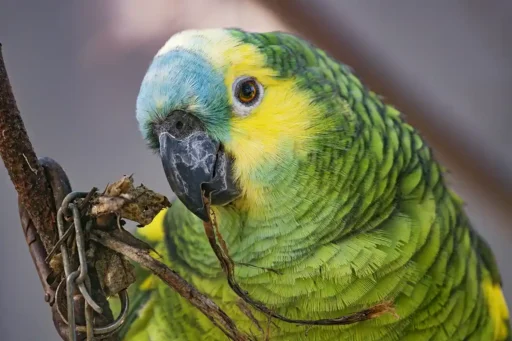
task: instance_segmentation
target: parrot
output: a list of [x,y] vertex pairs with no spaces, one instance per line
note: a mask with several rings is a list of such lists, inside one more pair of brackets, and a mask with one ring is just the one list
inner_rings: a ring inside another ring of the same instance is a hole
[[[170,207],[160,212],[151,223],[137,233],[151,244],[163,262],[219,305],[245,334],[256,340],[384,340],[441,340],[511,341],[510,320],[498,267],[491,248],[472,226],[461,198],[447,186],[446,173],[419,132],[405,121],[403,113],[365,86],[352,69],[302,37],[288,32],[250,32],[237,28],[186,29],[172,35],[153,58],[143,78],[136,102],[136,118],[144,141],[159,158],[169,186],[176,198]],[[130,292],[133,304],[122,337],[129,341],[204,340],[228,340],[227,336],[191,304],[147,271]],[[390,301],[394,311],[346,325],[303,325],[272,317],[248,303],[230,287],[227,277],[206,236],[204,226],[213,216],[234,265],[234,278],[246,294],[285,318],[310,321],[334,319]]]

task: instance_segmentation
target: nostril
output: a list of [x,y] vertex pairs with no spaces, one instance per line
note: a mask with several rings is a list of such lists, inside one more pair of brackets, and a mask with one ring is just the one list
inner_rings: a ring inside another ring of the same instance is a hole
[[176,129],[180,130],[182,129],[184,125],[182,121],[177,121],[175,125]]

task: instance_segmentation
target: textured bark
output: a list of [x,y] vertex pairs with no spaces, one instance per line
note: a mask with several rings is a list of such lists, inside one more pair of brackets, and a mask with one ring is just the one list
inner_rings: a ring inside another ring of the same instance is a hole
[[[51,307],[53,322],[58,333],[63,340],[67,340],[68,328],[58,311],[58,304],[55,299],[56,289],[60,279],[56,277],[46,260],[48,254],[53,248],[58,238],[56,228],[56,215],[57,207],[71,190],[67,176],[58,163],[48,158],[38,160],[31,144],[14,97],[5,66],[0,43],[0,155],[17,192],[19,211],[22,228],[27,244],[44,291],[44,299]],[[104,308],[106,315],[97,319],[99,325],[105,325],[113,321],[108,304]],[[93,298],[98,301],[105,300],[105,296],[95,290]],[[84,320],[84,312],[82,308],[76,315],[77,322]],[[85,333],[78,333],[78,340],[84,340]],[[114,335],[104,340],[114,341],[118,338]],[[98,288],[100,283],[93,283],[93,290],[95,284]]]
[[239,330],[233,320],[217,305],[209,298],[200,292],[194,287],[186,281],[177,273],[161,262],[150,256],[149,249],[143,249],[130,245],[139,241],[124,231],[120,236],[118,231],[111,234],[97,230],[92,233],[91,239],[125,256],[133,261],[150,270],[157,276],[211,320],[214,325],[221,329],[230,340],[243,341],[248,341],[253,339]]
[[4,63],[0,44],[0,155],[17,192],[18,192],[20,202],[27,211],[47,252],[56,238],[55,226],[56,218],[55,210],[53,206],[53,197],[43,170],[38,161],[26,131],[14,98]]

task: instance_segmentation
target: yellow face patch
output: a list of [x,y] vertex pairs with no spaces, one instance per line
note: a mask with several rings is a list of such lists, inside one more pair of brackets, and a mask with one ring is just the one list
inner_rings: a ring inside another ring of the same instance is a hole
[[232,85],[237,78],[245,76],[254,77],[264,88],[263,99],[247,116],[242,117],[232,114],[231,122],[230,141],[225,142],[225,149],[235,157],[235,174],[241,185],[247,204],[254,206],[263,199],[260,185],[254,176],[260,166],[279,163],[285,155],[292,153],[299,156],[306,154],[310,140],[317,132],[311,123],[320,113],[320,109],[314,106],[310,94],[298,88],[296,79],[280,79],[276,77],[276,71],[266,66],[266,56],[253,45],[240,42],[226,30],[216,29],[212,30],[186,31],[172,37],[158,54],[164,54],[171,50],[181,48],[201,54],[218,70],[222,70],[230,104],[233,105]]
[[245,117],[233,115],[231,122],[231,140],[225,144],[225,149],[235,156],[235,174],[241,184],[248,205],[255,206],[264,199],[261,192],[262,188],[254,177],[254,171],[261,166],[280,163],[286,155],[292,153],[298,156],[305,155],[308,149],[308,144],[316,132],[311,123],[320,110],[313,106],[311,97],[306,93],[300,90],[295,79],[282,79],[276,78],[276,71],[265,66],[265,57],[255,46],[247,44],[226,48],[225,59],[227,67],[225,73],[225,85],[229,92],[230,104],[233,102],[232,85],[237,78],[245,76],[253,77],[265,88],[261,103],[256,107]]

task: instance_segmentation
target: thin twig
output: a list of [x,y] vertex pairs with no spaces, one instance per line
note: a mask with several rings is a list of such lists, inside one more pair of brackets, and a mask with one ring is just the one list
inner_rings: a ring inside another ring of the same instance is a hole
[[200,292],[185,280],[177,273],[168,267],[163,263],[153,258],[147,249],[143,250],[132,246],[116,238],[110,234],[96,229],[91,235],[91,239],[125,256],[133,261],[150,270],[157,276],[198,309],[215,325],[222,330],[225,335],[232,340],[243,341],[248,341],[253,339],[249,336],[239,331],[233,320],[217,305],[209,298]]
[[226,274],[228,283],[234,292],[247,303],[267,316],[277,319],[284,322],[302,325],[320,326],[335,325],[345,325],[363,321],[375,318],[387,312],[395,314],[395,311],[392,302],[384,302],[363,310],[335,318],[311,320],[303,319],[293,319],[279,314],[267,307],[264,303],[251,298],[248,292],[241,288],[237,282],[234,275],[234,263],[230,257],[227,246],[218,228],[214,213],[211,209],[207,198],[205,196],[204,201],[211,218],[208,222],[203,222],[206,235],[214,252],[221,264],[221,266]]

